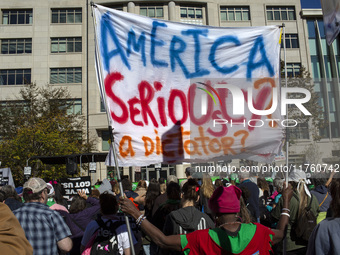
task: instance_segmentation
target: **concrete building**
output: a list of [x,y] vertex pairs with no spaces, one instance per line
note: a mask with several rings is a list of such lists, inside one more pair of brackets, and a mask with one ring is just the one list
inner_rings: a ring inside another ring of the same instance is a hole
[[[46,1],[28,0],[24,1],[14,0],[3,0],[0,4],[1,13],[0,36],[1,43],[0,66],[0,102],[15,100],[16,95],[23,85],[25,79],[30,82],[35,82],[40,86],[66,86],[76,100],[75,111],[81,111],[86,118],[86,124],[91,137],[97,138],[97,152],[106,152],[109,147],[108,143],[109,139],[107,117],[101,102],[94,69],[94,32],[90,1],[80,0],[50,0]],[[311,46],[308,42],[308,35],[309,21],[305,13],[300,18],[301,8],[300,2],[295,0],[287,0],[283,2],[278,0],[240,0],[222,1],[218,0],[206,1],[95,1],[98,4],[124,11],[156,18],[174,21],[213,26],[231,27],[248,26],[280,25],[285,22],[286,32],[287,56],[287,69],[290,74],[298,73],[301,65],[310,70],[315,69],[313,60],[310,56]],[[124,169],[124,174],[130,174],[134,180],[177,174],[180,177],[184,177],[184,166],[161,165],[155,167],[161,170],[158,174],[154,166],[133,169],[129,168]],[[308,127],[300,127],[296,130],[300,145],[291,151],[300,155],[310,142],[308,134]],[[331,135],[321,141],[321,150],[328,154],[329,142],[339,135],[338,125],[328,131]],[[97,173],[92,175],[93,179],[103,179],[108,173],[105,165],[97,163]],[[335,56],[338,49],[333,49]],[[337,112],[332,108],[336,117]]]

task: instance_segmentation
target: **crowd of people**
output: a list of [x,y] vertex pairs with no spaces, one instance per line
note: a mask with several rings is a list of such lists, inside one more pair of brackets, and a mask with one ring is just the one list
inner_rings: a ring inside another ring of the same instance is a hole
[[[89,254],[132,254],[132,247],[136,254],[247,254],[340,254],[340,178],[334,178],[334,171],[328,179],[320,178],[313,178],[314,187],[308,186],[305,171],[292,171],[287,181],[282,178],[276,178],[272,181],[259,177],[250,176],[248,172],[233,173],[228,179],[218,179],[213,182],[208,173],[195,178],[187,168],[186,173],[187,178],[180,183],[176,176],[171,175],[164,179],[146,181],[141,179],[134,191],[131,182],[127,177],[122,180],[122,192],[116,180],[104,179],[97,188],[93,188],[89,196],[81,190],[67,201],[62,185],[56,181],[46,182],[39,178],[31,178],[20,188],[15,189],[8,185],[0,187],[0,249],[3,254],[23,254],[46,255],[67,254],[72,255]],[[303,218],[312,217],[315,221],[315,226],[310,224],[311,220]],[[308,222],[302,228],[300,222]]]

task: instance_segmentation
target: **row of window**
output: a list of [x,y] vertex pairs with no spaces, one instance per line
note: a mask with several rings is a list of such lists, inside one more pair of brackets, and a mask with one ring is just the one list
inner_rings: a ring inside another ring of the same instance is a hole
[[[229,6],[227,7],[220,7],[220,11],[221,21],[250,21],[250,10],[249,6]],[[267,6],[266,8],[267,20],[277,21],[281,21],[296,20],[295,9],[294,7]],[[180,15],[181,21],[186,19],[197,20],[203,20],[203,8],[199,7],[180,7]],[[149,6],[145,7],[140,7],[140,15],[147,16],[153,18],[164,18],[163,10],[163,6]]]
[[[70,68],[50,68],[50,84],[73,84],[73,83],[77,84],[82,83],[82,68],[78,67],[74,67]],[[31,69],[4,69],[0,71],[0,85],[21,85],[31,83]],[[294,77],[300,74],[301,63],[287,63],[287,72],[289,77]]]
[[[64,37],[62,38],[51,38],[51,53],[63,53],[82,52],[82,37]],[[28,54],[32,53],[32,38],[24,38],[22,39],[1,39],[1,54]],[[299,48],[298,35],[296,34],[287,34],[285,39],[286,43],[286,48]],[[283,47],[283,41],[281,46]]]
[[[62,9],[51,9],[51,24],[66,24],[82,23],[82,8],[64,8]],[[11,10],[2,9],[2,24],[33,24],[33,9],[9,9]],[[220,9],[221,21],[250,21],[250,13],[249,6],[233,6],[231,7],[221,7]],[[267,6],[266,8],[267,20],[273,20],[277,21],[288,20],[296,20],[295,7],[289,7]],[[201,20],[203,20],[203,8],[199,7],[180,7],[180,17],[182,22],[196,21],[196,23]],[[153,18],[164,18],[164,11],[162,6],[150,6],[144,7],[143,5],[140,9],[140,15],[147,16]]]
[[[19,39],[1,39],[1,54],[28,54],[32,53],[32,38],[21,38]],[[64,37],[62,38],[51,38],[51,53],[63,53],[82,52],[82,37]]]
[[[66,108],[67,114],[82,114],[82,99],[66,99],[62,100],[59,100],[60,109],[61,108]],[[5,107],[7,108],[12,107],[23,108],[21,109],[29,108],[30,106],[29,102],[25,101],[0,101],[0,107]]]
[[[82,83],[82,68],[74,68],[50,68],[50,84],[77,84]],[[22,85],[31,83],[31,69],[4,69],[0,71],[0,85]]]
[[[2,9],[2,24],[8,25],[8,24],[12,25],[17,24],[33,24],[33,9],[12,9],[8,10]],[[82,23],[82,8],[68,8],[66,9],[51,9],[51,23],[71,23],[69,24],[76,23]]]

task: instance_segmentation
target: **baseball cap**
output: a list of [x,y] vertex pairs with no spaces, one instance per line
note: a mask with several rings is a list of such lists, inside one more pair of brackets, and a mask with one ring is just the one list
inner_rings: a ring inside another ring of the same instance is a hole
[[37,193],[41,191],[47,187],[47,186],[46,182],[42,179],[41,178],[37,178],[33,177],[34,178],[30,178],[28,181],[24,183],[23,188],[26,189],[31,189],[33,193]]

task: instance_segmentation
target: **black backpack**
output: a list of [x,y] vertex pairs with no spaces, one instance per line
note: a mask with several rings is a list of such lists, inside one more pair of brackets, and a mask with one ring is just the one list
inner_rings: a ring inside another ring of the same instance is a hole
[[317,224],[317,218],[312,211],[311,208],[312,203],[313,199],[313,195],[312,194],[309,205],[306,207],[298,218],[295,224],[295,231],[296,237],[300,238],[301,240],[309,242],[308,241],[310,236]]
[[[99,228],[97,236],[94,241],[91,250],[91,255],[114,254],[119,254],[118,243],[118,241],[116,229],[120,226],[125,224],[119,221],[112,222],[110,219],[108,222],[104,223],[104,221],[100,218],[96,220],[98,224],[100,228]],[[109,222],[109,225],[106,224]]]

